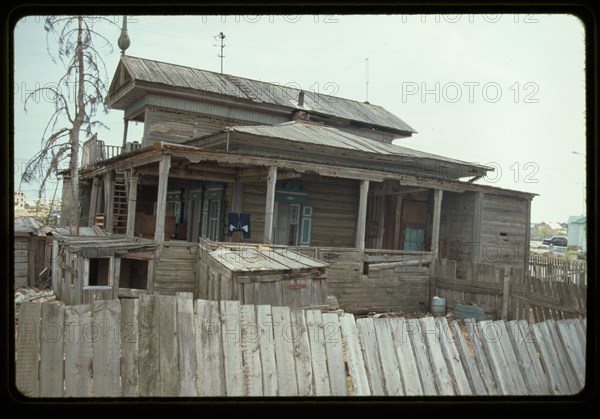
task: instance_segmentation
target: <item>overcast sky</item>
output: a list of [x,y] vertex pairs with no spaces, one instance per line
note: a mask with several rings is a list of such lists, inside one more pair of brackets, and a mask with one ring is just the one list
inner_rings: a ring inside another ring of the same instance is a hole
[[[569,216],[584,214],[585,160],[585,32],[579,20],[571,15],[466,15],[327,16],[129,16],[130,55],[220,72],[218,40],[215,36],[220,32],[225,33],[224,72],[248,78],[278,83],[362,101],[367,99],[366,83],[368,74],[368,100],[397,115],[417,131],[412,137],[395,141],[404,146],[450,157],[493,166],[497,169],[479,183],[537,193],[532,204],[532,221],[551,221],[566,222]],[[27,91],[56,82],[64,70],[60,62],[54,64],[48,56],[43,18],[31,16],[21,21],[15,29],[15,133],[14,137],[15,185],[17,190],[24,164],[40,147],[41,135],[53,108],[43,97],[23,111],[23,99]],[[111,131],[100,130],[99,137],[110,144],[121,145],[123,132],[122,111],[116,110],[100,117]],[[116,44],[120,29],[99,23],[96,29],[114,42],[114,52],[105,56],[109,80],[113,76],[120,55]],[[141,139],[143,125],[131,124],[128,140]],[[24,184],[20,186],[31,202],[36,196],[36,184]],[[51,184],[46,195],[51,198],[55,184]],[[120,25],[120,17],[110,17]]]

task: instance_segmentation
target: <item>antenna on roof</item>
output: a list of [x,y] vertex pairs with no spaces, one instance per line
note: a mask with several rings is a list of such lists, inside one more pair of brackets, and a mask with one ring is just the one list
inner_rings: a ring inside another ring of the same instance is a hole
[[[220,38],[220,54],[217,56],[220,58],[221,64],[221,74],[223,74],[223,58],[225,57],[223,53],[223,49],[226,45],[224,44],[224,40],[226,36],[222,33],[224,32],[220,32],[219,34],[214,37],[216,38]],[[213,46],[217,46],[219,45],[215,45]]]
[[366,96],[365,103],[368,103],[368,98],[369,80],[369,58],[365,58],[365,69],[366,87]]

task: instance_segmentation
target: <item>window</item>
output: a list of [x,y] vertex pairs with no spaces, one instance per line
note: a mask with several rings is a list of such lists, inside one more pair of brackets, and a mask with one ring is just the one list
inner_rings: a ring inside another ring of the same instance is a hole
[[144,290],[147,289],[148,265],[148,261],[135,259],[121,258],[119,281],[119,288],[140,289]]
[[112,281],[111,280],[111,258],[89,258],[89,267],[88,286],[110,286]]
[[219,224],[219,220],[218,216],[219,212],[219,201],[214,200],[210,200],[209,205],[209,232],[208,237],[210,240],[217,241],[217,231]]

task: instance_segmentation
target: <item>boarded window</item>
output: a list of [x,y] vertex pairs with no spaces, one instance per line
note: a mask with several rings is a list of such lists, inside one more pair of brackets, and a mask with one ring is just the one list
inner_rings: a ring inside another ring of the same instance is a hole
[[147,289],[148,264],[148,260],[143,260],[122,258],[121,261],[120,267],[119,288],[140,289]]
[[89,277],[88,286],[110,286],[110,258],[89,258]]

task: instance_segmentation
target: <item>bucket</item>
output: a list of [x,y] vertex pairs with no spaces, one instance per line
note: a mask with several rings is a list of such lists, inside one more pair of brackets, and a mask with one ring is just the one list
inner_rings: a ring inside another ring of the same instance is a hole
[[435,296],[432,298],[431,311],[433,315],[445,315],[446,307],[446,302],[445,298]]

